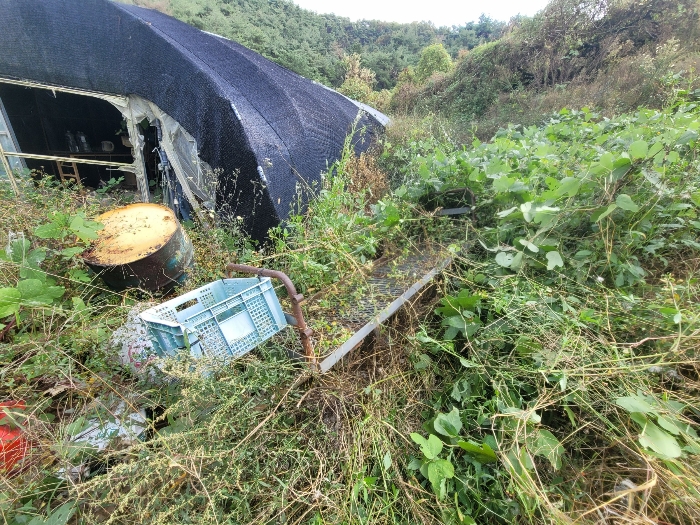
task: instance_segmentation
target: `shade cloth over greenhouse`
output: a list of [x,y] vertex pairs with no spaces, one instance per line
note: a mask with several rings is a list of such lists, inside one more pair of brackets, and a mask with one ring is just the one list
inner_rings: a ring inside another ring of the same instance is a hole
[[209,169],[202,182],[188,176],[193,192],[203,202],[209,201],[220,216],[242,217],[247,230],[256,238],[263,238],[270,227],[285,219],[301,188],[314,188],[323,172],[340,155],[346,137],[353,128],[369,130],[362,138],[358,132],[353,139],[358,152],[369,147],[369,136],[382,129],[386,117],[369,109],[358,111],[361,105],[319,84],[295,74],[235,42],[200,30],[159,12],[105,0],[0,0],[0,79],[18,79],[109,94],[134,97],[143,106],[146,101],[178,123],[196,144],[196,155]]

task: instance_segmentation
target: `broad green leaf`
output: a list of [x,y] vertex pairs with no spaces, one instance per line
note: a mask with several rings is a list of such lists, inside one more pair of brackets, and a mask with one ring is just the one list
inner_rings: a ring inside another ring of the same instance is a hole
[[455,407],[447,414],[439,413],[435,419],[433,424],[436,431],[448,437],[457,437],[462,427],[462,423],[460,419],[459,410]]
[[559,197],[566,195],[570,197],[577,195],[581,184],[581,180],[577,178],[573,177],[567,177],[561,180],[560,185],[556,190],[555,194]]
[[76,501],[71,501],[62,505],[53,511],[51,513],[43,523],[46,525],[66,525],[77,509]]
[[[453,326],[449,326],[446,330],[444,336],[443,334],[443,338],[447,341],[451,341],[455,339],[458,335],[460,331],[459,329]],[[415,366],[417,370],[418,364],[418,362]],[[425,354],[420,354],[423,355]]]
[[383,458],[383,466],[385,471],[387,471],[391,468],[392,464],[392,460],[391,453],[387,451]]
[[634,142],[630,145],[629,152],[631,157],[635,159],[642,159],[646,158],[649,150],[648,145],[645,141],[639,140]]
[[522,264],[523,256],[523,252],[517,252],[513,257],[513,259],[511,263],[511,269],[516,271],[521,268]]
[[32,278],[41,280],[42,282],[46,280],[46,273],[40,269],[40,263],[44,261],[46,256],[46,251],[43,247],[29,251],[23,261],[18,261],[21,265],[20,272],[20,278],[25,279]]
[[457,444],[472,458],[480,463],[485,464],[497,462],[498,459],[495,453],[491,447],[485,443],[481,445],[472,442],[460,441]]
[[527,248],[531,251],[535,253],[539,252],[539,247],[534,244],[528,240],[524,239],[520,239],[519,242],[522,245]]
[[84,302],[82,298],[75,296],[72,297],[73,309],[73,317],[76,321],[80,321],[85,322],[90,318],[90,310]]
[[85,251],[85,247],[83,246],[77,246],[79,247],[74,247],[66,248],[62,250],[60,252],[62,256],[67,258],[71,258]]
[[439,455],[443,447],[442,441],[434,435],[430,434],[427,440],[418,434],[416,433],[411,433],[410,436],[412,440],[420,446],[421,451],[428,460],[433,459]]
[[497,213],[496,215],[500,218],[504,218],[514,212],[519,208],[516,207],[512,207],[508,209]]
[[563,259],[558,251],[551,251],[546,253],[546,257],[548,262],[547,269],[551,271],[556,267],[563,267],[564,265]]
[[510,268],[513,262],[513,255],[509,253],[505,252],[499,252],[495,258],[496,263],[503,267]]
[[502,193],[503,192],[507,192],[514,183],[516,179],[507,177],[505,175],[498,178],[493,181],[493,187],[494,191]]
[[545,429],[539,429],[536,441],[535,440],[534,450],[529,451],[534,455],[538,455],[546,458],[555,470],[559,470],[562,465],[561,458],[564,453],[564,448],[556,437],[549,431]]
[[0,319],[15,314],[19,311],[19,307],[21,299],[21,293],[15,288],[0,288]]
[[95,229],[86,224],[83,218],[79,214],[73,218],[69,227],[72,232],[81,240],[85,242],[97,239],[98,236]]
[[663,143],[661,142],[656,142],[651,145],[647,154],[648,157],[655,157],[663,148]]
[[536,424],[541,423],[541,417],[534,411],[527,411],[514,407],[507,407],[502,410],[503,415],[504,414],[512,415],[522,420],[526,421],[530,421]]
[[526,222],[531,222],[533,218],[533,203],[531,200],[520,205],[520,209]]
[[17,289],[20,293],[22,303],[32,305],[47,305],[52,303],[56,299],[60,298],[65,293],[65,288],[58,286],[52,286],[38,279],[25,279],[19,281],[17,285]]
[[602,207],[595,211],[591,216],[591,222],[597,222],[601,220],[609,215],[617,208],[617,204],[613,203],[606,207]]
[[90,423],[84,416],[80,416],[74,421],[67,425],[66,424],[65,431],[66,435],[71,436],[76,436],[80,434],[90,427]]
[[534,214],[533,218],[533,222],[541,225],[540,232],[544,231],[552,226],[558,217],[559,207],[554,207],[542,206],[538,207]]
[[605,152],[601,157],[599,162],[601,166],[610,171],[614,170],[613,169],[613,162],[614,158],[611,152]]
[[642,427],[642,432],[639,437],[639,441],[641,445],[652,450],[657,453],[667,457],[673,458],[680,457],[682,451],[677,441],[674,437],[657,426],[642,414],[636,412],[630,415],[634,421]]
[[[631,168],[631,164],[629,162],[615,168],[611,174],[612,181],[618,181],[623,177],[629,172]],[[628,161],[630,159],[624,159]]]
[[61,239],[63,236],[65,231],[63,227],[55,222],[52,222],[47,224],[39,226],[35,229],[34,234],[38,237],[44,239]]
[[441,499],[444,499],[446,492],[445,481],[450,478],[454,477],[454,466],[447,460],[439,459],[430,462],[427,469],[428,473],[428,478],[436,495]]
[[679,144],[684,145],[689,143],[689,142],[697,140],[698,136],[697,132],[693,130],[688,130],[682,135],[681,135],[677,142]]
[[15,263],[22,266],[38,269],[41,262],[43,262],[46,256],[46,250],[43,248],[38,248],[30,251],[30,241],[26,239],[19,239],[12,242],[6,251],[4,259]]
[[680,435],[681,431],[680,425],[673,420],[664,417],[660,415],[657,418],[657,422],[660,427],[674,435]]
[[615,402],[616,404],[631,413],[651,413],[655,411],[655,410],[649,403],[639,396],[635,395],[633,396],[621,397],[616,399]]
[[416,470],[420,469],[423,464],[423,460],[418,458],[413,457],[407,466],[408,470]]
[[636,212],[640,209],[638,205],[634,203],[634,202],[630,196],[626,194],[619,194],[616,199],[616,203],[619,208],[629,211]]

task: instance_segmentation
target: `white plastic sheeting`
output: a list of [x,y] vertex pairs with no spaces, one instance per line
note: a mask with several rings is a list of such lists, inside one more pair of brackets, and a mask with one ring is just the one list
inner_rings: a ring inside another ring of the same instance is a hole
[[[196,140],[174,119],[164,112],[154,103],[136,95],[130,95],[118,103],[112,102],[120,111],[126,120],[131,142],[134,146],[135,152],[143,149],[143,136],[139,133],[138,123],[146,119],[151,123],[160,122],[162,133],[160,145],[164,150],[187,199],[190,205],[203,223],[208,225],[211,215],[202,210],[202,206],[207,210],[213,212],[215,207],[216,189],[216,177],[210,166],[199,158]],[[148,185],[143,174],[144,184]]]

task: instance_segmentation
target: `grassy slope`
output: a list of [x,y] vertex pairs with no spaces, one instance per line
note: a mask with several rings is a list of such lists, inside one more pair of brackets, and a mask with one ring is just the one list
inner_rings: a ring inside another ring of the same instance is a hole
[[460,60],[452,74],[435,77],[424,85],[407,84],[398,88],[393,103],[395,110],[425,114],[429,112],[441,114],[461,123],[463,128],[476,129],[482,139],[487,139],[500,127],[514,121],[525,124],[539,123],[542,116],[566,106],[579,108],[587,106],[604,110],[609,114],[633,110],[638,106],[661,107],[667,102],[666,98],[681,78],[694,82],[698,65],[698,7],[693,1],[650,0],[642,3],[625,1],[581,2],[554,0],[541,12],[532,18],[512,22],[503,38],[475,49]]

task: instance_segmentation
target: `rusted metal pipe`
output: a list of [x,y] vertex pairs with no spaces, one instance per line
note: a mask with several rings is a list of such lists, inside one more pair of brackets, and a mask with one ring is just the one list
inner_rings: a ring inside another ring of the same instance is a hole
[[227,276],[231,279],[233,272],[250,274],[278,279],[284,284],[292,303],[292,308],[293,314],[297,322],[297,328],[307,362],[308,362],[313,370],[318,370],[317,360],[314,352],[311,340],[312,330],[306,325],[301,307],[304,298],[302,294],[297,293],[295,286],[289,277],[284,272],[273,270],[256,268],[251,266],[232,263],[229,263],[226,267]]

